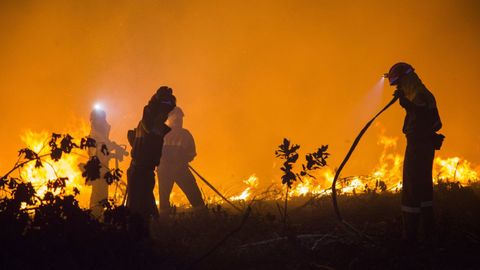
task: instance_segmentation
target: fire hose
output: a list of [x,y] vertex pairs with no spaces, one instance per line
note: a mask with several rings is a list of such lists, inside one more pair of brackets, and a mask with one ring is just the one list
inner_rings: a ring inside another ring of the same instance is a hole
[[[191,166],[189,164],[189,169],[196,175],[211,189],[218,195],[226,202],[239,212],[243,212],[239,207],[234,204],[228,199],[224,196],[210,183],[201,175]],[[126,206],[127,200],[128,186],[127,184],[127,188],[125,192],[123,200],[121,205]]]
[[377,117],[381,114],[386,110],[398,100],[398,98],[396,95],[388,104],[369,121],[363,128],[357,136],[355,140],[349,150],[336,172],[332,184],[332,200],[334,209],[337,217],[339,221],[350,226],[349,224],[344,221],[342,217],[338,206],[336,188],[336,183],[341,172],[351,156],[360,140],[364,134]]
[[226,202],[232,206],[232,207],[240,212],[242,212],[242,210],[234,204],[224,196],[211,184],[201,175],[191,166],[189,164],[189,169],[195,174],[211,189],[217,194]]

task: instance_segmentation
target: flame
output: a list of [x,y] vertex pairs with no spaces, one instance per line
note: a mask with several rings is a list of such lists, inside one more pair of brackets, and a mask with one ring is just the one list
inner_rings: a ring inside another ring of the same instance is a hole
[[[86,162],[88,154],[76,149],[73,153],[65,155],[57,162],[51,160],[49,156],[43,158],[44,168],[35,168],[34,162],[28,163],[19,170],[20,179],[31,181],[39,196],[43,196],[47,190],[47,182],[58,177],[68,177],[66,192],[73,195],[73,188],[79,189],[80,193],[77,197],[81,206],[86,208],[89,204],[90,187],[85,185],[85,181],[77,164]],[[353,194],[362,193],[377,188],[381,181],[386,187],[386,191],[397,192],[402,189],[402,177],[403,155],[398,154],[397,144],[398,138],[381,135],[377,143],[383,147],[378,163],[369,175],[349,177],[338,181],[338,190],[343,194]],[[446,158],[438,157],[434,159],[433,174],[435,183],[440,180],[459,182],[462,186],[467,186],[479,180],[480,165],[475,168],[470,162],[459,157]],[[288,192],[288,197],[321,196],[331,194],[331,186],[335,172],[329,167],[317,171],[315,177],[306,176],[295,182]],[[47,144],[51,134],[45,131],[39,132],[27,131],[20,137],[26,146],[41,155],[48,153],[49,149]],[[260,182],[257,175],[253,174],[241,182],[247,186],[236,195],[228,197],[232,201],[244,201],[252,197],[258,189]],[[171,194],[171,202],[179,206],[190,207],[189,203],[176,186]],[[69,132],[76,140],[88,134],[89,127],[84,121],[80,129]],[[265,199],[280,199],[285,195],[286,187],[277,182],[275,189],[281,192],[268,195]],[[222,202],[218,196],[210,196],[205,198],[207,204],[216,204]]]
[[[338,190],[344,194],[354,194],[361,193],[378,188],[380,188],[380,182],[385,183],[386,190],[392,192],[399,192],[402,188],[403,155],[399,154],[397,147],[398,138],[381,135],[377,143],[383,147],[378,163],[369,175],[363,176],[356,176],[338,180]],[[480,165],[475,170],[469,161],[457,157],[445,158],[438,157],[434,159],[433,170],[433,182],[438,184],[438,180],[459,182],[463,186],[467,186],[475,182],[479,181],[479,173]],[[305,177],[295,183],[289,192],[289,196],[294,197],[298,197],[310,195],[327,195],[331,194],[330,188],[333,180],[334,172],[330,168],[323,169],[319,178]]]
[[[43,167],[35,168],[35,162],[28,163],[19,169],[18,174],[23,181],[30,181],[38,194],[41,198],[47,191],[47,184],[49,180],[53,180],[62,177],[67,177],[65,193],[69,195],[74,195],[74,189],[78,189],[80,193],[77,198],[81,207],[88,207],[89,199],[89,188],[84,185],[85,181],[79,168],[79,163],[86,162],[87,154],[79,150],[75,150],[68,154],[64,154],[59,161],[52,160],[49,155],[42,158]],[[36,132],[28,130],[21,137],[22,142],[29,148],[40,155],[48,154],[50,149],[48,143],[52,133],[46,131]],[[80,131],[67,132],[75,138],[78,139],[87,135],[88,125],[83,122],[80,126]]]
[[330,188],[334,177],[334,173],[331,169],[328,168],[321,170],[320,175],[316,177],[306,176],[302,178],[298,181],[294,183],[291,190],[289,190],[289,197],[298,197],[315,195],[324,194],[330,194]]
[[[337,190],[342,194],[351,195],[359,194],[376,189],[378,192],[384,189],[389,192],[399,192],[402,188],[403,154],[399,154],[398,143],[398,138],[381,135],[378,140],[378,144],[383,148],[377,164],[368,175],[348,177],[343,179],[339,178]],[[466,186],[479,180],[478,176],[480,169],[480,165],[474,170],[471,163],[458,157],[446,158],[437,157],[434,161],[433,174],[433,179],[435,183],[439,180],[458,181],[461,185]],[[335,171],[328,167],[322,169],[315,173],[315,177],[307,176],[303,177],[294,183],[288,193],[289,198],[295,197],[316,196],[325,196],[331,194],[331,187],[335,173]],[[246,186],[235,195],[228,198],[232,201],[244,201],[252,197],[259,189],[260,181],[256,175],[252,174],[250,177],[242,181]],[[273,192],[263,192],[262,198],[270,200],[276,200],[284,198],[286,191],[286,187],[275,180],[273,188]],[[177,205],[189,207],[188,201],[178,192],[174,189],[171,195],[171,201]],[[205,190],[209,196],[205,196],[205,202],[209,204],[215,204],[223,202],[220,197],[213,195],[211,191]]]
[[247,188],[246,188],[242,191],[240,195],[235,196],[231,196],[229,199],[232,201],[247,200],[251,195],[253,190],[258,187],[259,182],[258,177],[254,174],[252,174],[249,178],[243,181],[243,183],[247,185]]
[[[389,190],[394,191],[399,191],[402,187],[402,178],[403,156],[397,153],[397,138],[388,137],[382,135],[379,139],[379,144],[383,145],[383,150],[378,164],[372,174],[374,180],[380,180],[385,182]],[[433,170],[433,179],[434,183],[438,183],[438,180],[459,182],[462,186],[467,186],[479,180],[479,170],[474,168],[470,162],[459,157],[453,157],[447,158],[437,157],[434,159]]]
[[316,194],[318,190],[322,190],[322,186],[321,184],[315,185],[314,183],[314,179],[311,177],[305,177],[302,181],[295,186],[295,188],[290,191],[289,196],[304,196],[308,194]]
[[395,181],[397,182],[401,180],[401,173],[403,160],[402,156],[394,152],[397,146],[397,138],[390,138],[386,136],[381,136],[377,144],[383,145],[383,150],[380,157],[378,164],[372,173],[373,178],[383,179],[385,181],[391,182]]
[[403,156],[397,153],[397,143],[398,139],[396,138],[381,135],[378,140],[378,144],[383,146],[383,149],[379,159],[378,165],[376,166],[371,175],[375,181],[382,181],[392,190],[397,190],[401,189],[403,161]]
[[443,159],[437,156],[434,163],[434,175],[437,175],[436,180],[445,180],[459,182],[463,185],[468,185],[478,180],[478,172],[473,169],[471,163],[466,160],[463,160],[458,157],[455,157]]

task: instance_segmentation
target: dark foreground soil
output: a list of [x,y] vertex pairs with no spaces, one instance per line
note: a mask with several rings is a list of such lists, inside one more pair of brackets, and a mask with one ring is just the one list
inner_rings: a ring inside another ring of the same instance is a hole
[[480,269],[480,199],[477,187],[463,188],[453,184],[437,186],[435,192],[436,231],[433,246],[426,246],[421,242],[416,246],[405,246],[402,241],[399,194],[375,193],[352,196],[340,196],[340,205],[344,218],[354,229],[337,221],[329,197],[320,198],[299,209],[309,198],[297,198],[290,202],[287,225],[283,222],[279,208],[282,202],[266,201],[254,201],[248,214],[246,205],[243,214],[222,206],[210,206],[209,211],[204,213],[181,212],[150,222],[148,231],[142,231],[142,225],[131,221],[125,226],[112,224],[108,225],[82,218],[54,222],[46,218],[44,224],[32,224],[17,232],[18,224],[7,219],[0,220],[0,269]]

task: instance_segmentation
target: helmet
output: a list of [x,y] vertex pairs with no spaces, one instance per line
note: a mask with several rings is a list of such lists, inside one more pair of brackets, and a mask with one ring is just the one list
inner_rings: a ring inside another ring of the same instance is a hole
[[184,116],[183,110],[180,107],[176,106],[169,114],[169,116],[185,117]]
[[106,120],[106,112],[104,110],[100,109],[95,109],[91,111],[90,116],[90,120]]
[[402,62],[400,62],[393,65],[386,76],[389,79],[390,85],[396,85],[398,84],[398,80],[405,75],[410,73],[414,71],[414,68],[409,64]]

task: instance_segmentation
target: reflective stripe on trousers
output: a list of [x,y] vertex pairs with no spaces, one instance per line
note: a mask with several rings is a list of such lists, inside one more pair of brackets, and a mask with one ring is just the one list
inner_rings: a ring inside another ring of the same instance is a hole
[[420,207],[414,207],[403,205],[402,204],[401,209],[403,212],[412,213],[421,213],[421,210],[422,208],[433,207],[433,202],[431,201],[425,201],[420,203]]

